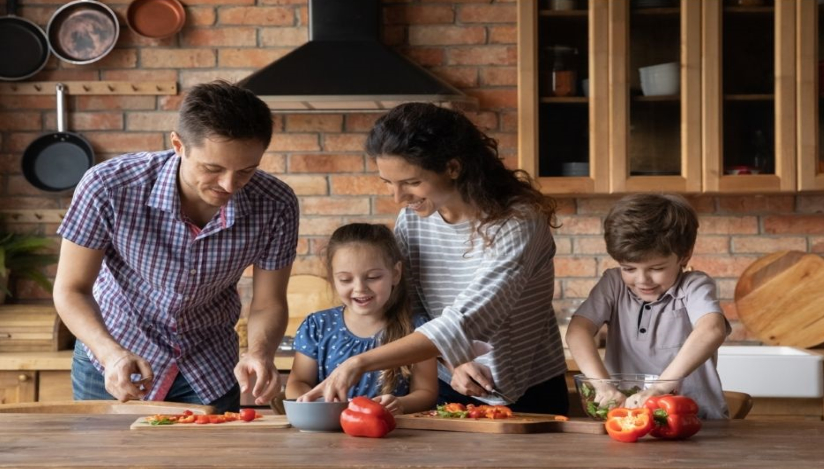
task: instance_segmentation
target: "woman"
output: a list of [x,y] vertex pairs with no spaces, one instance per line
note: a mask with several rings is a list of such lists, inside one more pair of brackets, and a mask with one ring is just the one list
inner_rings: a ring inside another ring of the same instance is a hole
[[556,203],[536,190],[526,172],[508,170],[498,157],[496,142],[477,129],[463,114],[429,104],[413,103],[398,106],[377,121],[367,137],[366,152],[375,159],[381,179],[392,189],[396,201],[406,205],[399,215],[394,231],[409,266],[414,310],[432,319],[408,336],[346,360],[329,377],[306,395],[309,400],[322,396],[327,400],[346,400],[348,390],[365,372],[410,364],[439,356],[439,402],[508,404],[514,411],[565,414],[568,408],[563,347],[552,306],[555,245],[550,231]]

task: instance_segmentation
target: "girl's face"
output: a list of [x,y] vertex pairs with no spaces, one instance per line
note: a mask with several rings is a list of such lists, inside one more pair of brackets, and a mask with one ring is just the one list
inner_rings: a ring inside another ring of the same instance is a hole
[[358,315],[383,317],[385,306],[390,297],[392,290],[401,280],[402,270],[400,261],[393,266],[387,264],[381,252],[378,248],[363,244],[348,244],[337,249],[332,258],[332,270],[335,290],[348,311]]
[[680,260],[675,253],[665,257],[661,256],[653,257],[641,262],[621,262],[620,266],[622,279],[632,292],[642,300],[648,302],[655,302],[674,285],[683,268],[689,260],[689,256]]
[[464,220],[468,214],[468,206],[463,202],[455,184],[459,171],[456,163],[449,167],[445,173],[437,173],[409,163],[401,157],[388,155],[383,155],[376,158],[376,162],[380,178],[391,188],[396,203],[404,204],[422,218],[428,217],[438,211],[446,221],[453,223]]

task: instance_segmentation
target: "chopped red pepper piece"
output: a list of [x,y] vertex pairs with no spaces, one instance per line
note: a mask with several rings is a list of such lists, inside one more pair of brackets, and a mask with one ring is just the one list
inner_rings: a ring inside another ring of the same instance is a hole
[[651,433],[654,437],[666,439],[687,439],[699,431],[702,425],[701,420],[697,417],[698,407],[696,402],[687,396],[664,395],[650,398],[645,402],[645,407],[651,411],[653,416],[655,425]]
[[341,425],[345,433],[352,436],[360,436],[376,438],[383,437],[394,429],[396,425],[395,419],[389,411],[382,405],[364,396],[359,396],[350,401],[347,409],[343,410],[340,419]]
[[653,427],[653,417],[651,411],[647,408],[643,407],[634,409],[622,408],[615,408],[609,411],[605,425],[608,435],[617,441],[626,442],[635,442],[640,438],[649,433]]

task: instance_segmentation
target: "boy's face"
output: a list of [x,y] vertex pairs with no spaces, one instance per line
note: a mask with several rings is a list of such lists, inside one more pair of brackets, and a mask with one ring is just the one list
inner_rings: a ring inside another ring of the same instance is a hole
[[640,262],[621,262],[620,266],[622,279],[632,292],[644,302],[653,302],[657,300],[668,290],[673,286],[683,268],[689,260],[689,256],[680,260],[675,253],[668,256],[655,256]]

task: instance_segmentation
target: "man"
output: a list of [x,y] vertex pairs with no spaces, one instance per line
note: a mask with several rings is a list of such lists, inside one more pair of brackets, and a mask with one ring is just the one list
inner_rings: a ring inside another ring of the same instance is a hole
[[[239,409],[240,392],[246,392],[253,374],[256,382],[252,391],[256,404],[267,404],[281,388],[273,358],[288,321],[286,287],[296,252],[299,205],[293,191],[283,182],[257,169],[273,134],[269,107],[249,91],[221,81],[195,86],[181,104],[177,131],[170,132],[173,150],[122,155],[93,167],[83,178],[58,233],[63,237],[53,295],[58,313],[77,339],[72,369],[74,399],[162,400],[214,405],[221,412]],[[248,321],[248,351],[239,359],[237,336],[234,329],[241,307],[236,285],[247,266],[253,265],[253,294]]]

